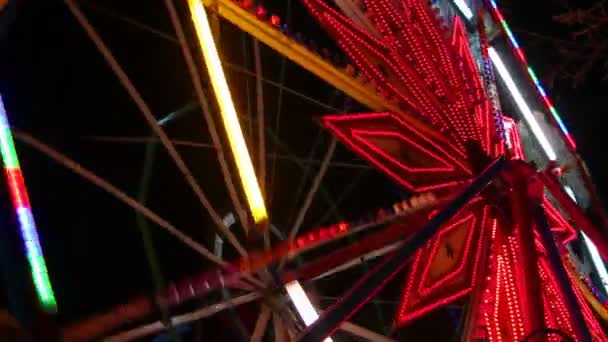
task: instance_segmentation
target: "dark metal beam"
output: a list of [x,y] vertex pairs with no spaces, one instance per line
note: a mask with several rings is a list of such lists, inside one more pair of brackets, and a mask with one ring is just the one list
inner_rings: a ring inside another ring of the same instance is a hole
[[541,204],[536,204],[533,209],[533,213],[540,235],[543,244],[547,252],[549,263],[556,278],[560,293],[563,297],[570,316],[572,318],[573,328],[576,338],[576,340],[584,342],[591,342],[592,338],[586,326],[583,315],[570,281],[566,270],[562,262],[559,251],[549,225],[544,209]]
[[490,182],[494,179],[503,168],[505,164],[504,158],[499,158],[487,167],[468,187],[440,212],[430,219],[427,225],[419,231],[408,241],[401,246],[394,254],[389,256],[370,272],[356,283],[342,297],[339,301],[322,314],[320,318],[303,333],[300,339],[301,342],[316,342],[321,341],[335,331],[341,323],[359,311],[366,302],[379,291],[406,265],[405,261],[409,259],[416,251],[430,240],[439,230],[442,224],[451,218]]

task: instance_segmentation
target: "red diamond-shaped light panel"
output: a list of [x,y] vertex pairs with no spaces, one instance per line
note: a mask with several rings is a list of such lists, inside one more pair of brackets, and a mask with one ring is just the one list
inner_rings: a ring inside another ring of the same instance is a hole
[[[505,153],[512,159],[525,159],[516,122],[499,114],[498,102],[489,100],[484,79],[472,54],[465,27],[457,16],[449,33],[427,0],[360,0],[365,15],[374,28],[373,33],[365,30],[322,0],[302,0],[308,9],[353,63],[359,80],[368,83],[371,89],[399,107],[400,113],[372,113],[323,116],[322,124],[343,143],[397,183],[414,192],[431,191],[445,196],[467,182],[490,160]],[[497,202],[497,198],[486,194],[469,203],[451,220],[442,227],[437,235],[413,257],[394,324],[399,327],[442,305],[452,302],[474,291],[483,290],[483,301],[469,309],[479,324],[478,337],[492,341],[517,340],[525,336],[524,313],[540,310],[518,297],[517,284],[524,284],[518,226],[507,218],[510,204]],[[570,318],[563,316],[564,305],[553,303],[555,291],[552,276],[541,263],[542,292],[537,295],[546,303],[546,319],[553,326],[567,330]],[[547,198],[543,203],[551,228],[561,248],[576,236],[574,229]],[[443,139],[433,137],[408,123],[404,116],[414,116],[426,123]],[[588,312],[588,308],[582,300],[587,327],[595,330],[598,323]],[[537,235],[535,243],[538,257],[543,263],[545,250]]]

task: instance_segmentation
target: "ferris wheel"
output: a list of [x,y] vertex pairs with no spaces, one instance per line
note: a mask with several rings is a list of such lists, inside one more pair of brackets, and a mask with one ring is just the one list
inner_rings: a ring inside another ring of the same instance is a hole
[[[137,212],[147,257],[156,281],[153,295],[138,295],[114,308],[93,314],[63,328],[63,337],[70,341],[101,339],[109,341],[135,340],[167,330],[174,339],[182,326],[229,310],[241,322],[240,306],[254,307],[255,319],[235,324],[253,342],[265,339],[314,341],[355,338],[377,341],[406,339],[409,328],[448,305],[460,309],[463,320],[453,328],[464,340],[518,341],[547,330],[580,341],[606,341],[601,320],[607,314],[578,276],[567,248],[580,229],[598,245],[600,255],[608,251],[605,233],[589,221],[564,188],[554,162],[545,170],[528,161],[519,128],[525,126],[534,134],[542,129],[519,93],[513,93],[513,108],[501,104],[496,73],[510,91],[514,84],[489,36],[492,17],[513,38],[495,2],[446,1],[449,11],[419,0],[305,0],[275,9],[246,0],[163,1],[172,34],[163,33],[129,19],[115,17],[172,42],[183,60],[180,66],[194,100],[165,116],[157,115],[153,104],[160,102],[141,91],[79,1],[64,0],[67,7],[152,132],[151,137],[89,136],[87,140],[107,144],[146,144],[147,150],[138,198],[39,138],[11,126],[2,115],[2,153],[39,301],[44,309],[53,313],[57,305],[40,244],[11,134],[29,149],[37,150]],[[205,211],[205,237],[196,238],[145,205],[155,145],[162,146],[174,173],[188,186],[188,197]],[[161,281],[150,230],[161,229],[206,260],[195,274],[167,282]],[[328,48],[321,48],[287,24],[296,8],[307,11],[315,32],[323,30]],[[546,137],[537,143],[550,161],[561,161]],[[184,158],[183,147],[208,149],[206,159]],[[173,130],[170,126],[195,113],[204,121],[193,129],[192,120]],[[210,142],[194,142],[176,138],[183,129]],[[211,302],[188,313],[184,310],[203,298]],[[573,139],[563,130],[566,149],[575,150]],[[554,110],[543,90],[544,101]],[[518,46],[515,53],[526,59]],[[339,184],[333,191],[324,187]]]

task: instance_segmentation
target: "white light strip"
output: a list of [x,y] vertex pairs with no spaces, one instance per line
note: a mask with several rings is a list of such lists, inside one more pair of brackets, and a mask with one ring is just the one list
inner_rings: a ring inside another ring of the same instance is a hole
[[566,185],[565,184],[564,189],[565,191],[575,203],[579,203],[578,202],[574,193],[574,192],[570,186]]
[[524,118],[528,124],[532,132],[537,139],[545,153],[550,160],[556,160],[557,158],[556,152],[554,151],[547,138],[544,134],[539,124],[533,114],[514,82],[510,74],[499,56],[493,47],[489,47],[488,51],[491,59],[503,81],[504,81],[511,95],[516,103]]
[[[319,316],[317,312],[310,301],[304,290],[298,281],[293,281],[286,284],[285,288],[295,307],[305,324],[309,326],[317,320]],[[327,337],[323,342],[334,342],[331,338]]]
[[473,13],[471,9],[470,9],[465,1],[466,0],[454,0],[454,3],[466,18],[466,19],[470,21],[473,17]]
[[[608,272],[596,246],[583,231],[581,233],[583,237],[583,241],[590,254],[593,265],[601,281],[603,286],[608,294]],[[565,192],[572,198],[574,202],[577,202],[576,197],[573,191],[570,186],[566,185],[564,188]]]
[[596,246],[593,243],[587,236],[587,235],[581,232],[583,236],[583,240],[591,256],[592,261],[595,268],[605,290],[608,294],[608,272],[607,272],[603,261]]

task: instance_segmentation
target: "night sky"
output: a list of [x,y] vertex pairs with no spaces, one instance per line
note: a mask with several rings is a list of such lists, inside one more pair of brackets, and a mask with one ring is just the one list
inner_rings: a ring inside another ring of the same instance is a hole
[[[12,124],[49,144],[137,198],[143,166],[145,143],[113,143],[94,141],[94,136],[147,137],[150,133],[142,116],[61,0],[25,1],[19,9],[16,21],[0,39],[0,89]],[[16,143],[60,311],[58,322],[64,324],[112,307],[135,295],[153,289],[134,211],[29,147]],[[170,37],[175,36],[163,1],[82,0],[83,9],[140,91],[155,115],[159,119],[195,100],[192,83],[178,45],[173,41],[120,20],[117,16],[128,17],[156,29]],[[286,232],[318,167],[318,162],[308,171],[292,158],[322,160],[329,141],[328,134],[320,130],[314,119],[318,115],[336,112],[284,92],[280,118],[277,102],[278,88],[266,84],[264,88],[268,131],[266,141],[270,152],[277,148],[280,155],[291,155],[292,160],[278,159],[273,179],[268,181],[270,212],[278,228]],[[332,167],[324,179],[323,190],[316,195],[303,227],[335,222],[393,202],[404,194],[375,170]],[[556,105],[590,167],[602,195],[608,191],[608,183],[602,176],[608,168],[604,158],[605,135],[603,126],[605,83],[592,79],[574,90],[567,82],[558,82],[550,92]],[[211,221],[162,147],[157,145],[147,206],[194,238],[210,247],[214,234]],[[248,117],[255,117],[254,80],[238,68],[253,70],[251,39],[227,23],[222,28],[222,50],[226,61],[236,67],[226,69],[239,112]],[[183,157],[221,215],[227,214],[232,208],[214,152],[209,149],[180,147]],[[208,267],[209,263],[152,224],[153,235],[165,279],[174,279]],[[285,63],[285,85],[329,105],[339,111],[363,109],[295,65]],[[558,6],[535,5],[530,1],[510,1],[506,15],[516,33],[520,29],[559,35],[564,33],[552,23],[551,16],[559,12]],[[17,228],[4,181],[0,183],[0,236],[5,242],[2,256],[9,255],[22,263],[5,263],[12,275],[25,270],[18,244]],[[209,143],[208,131],[199,109],[194,108],[166,126],[168,134],[175,139]],[[316,40],[319,46],[337,50],[295,1],[291,9],[293,26]],[[523,34],[519,39],[540,78],[559,57],[555,51],[527,43]],[[364,271],[359,269],[317,285],[325,296],[337,296],[348,282]],[[280,80],[282,58],[263,46],[264,77],[275,82]],[[344,148],[339,147],[333,161],[363,164]],[[285,18],[287,11],[284,0],[273,0],[267,5]],[[399,283],[380,296],[394,302]],[[257,138],[249,121],[242,120],[244,128],[254,142]],[[335,210],[327,214],[330,203],[327,199],[340,200]],[[420,324],[417,333],[429,330],[430,324]],[[449,322],[444,311],[433,318]],[[360,320],[378,320],[371,312]],[[227,249],[227,257],[234,256],[235,251]],[[248,95],[253,105],[247,106]]]

